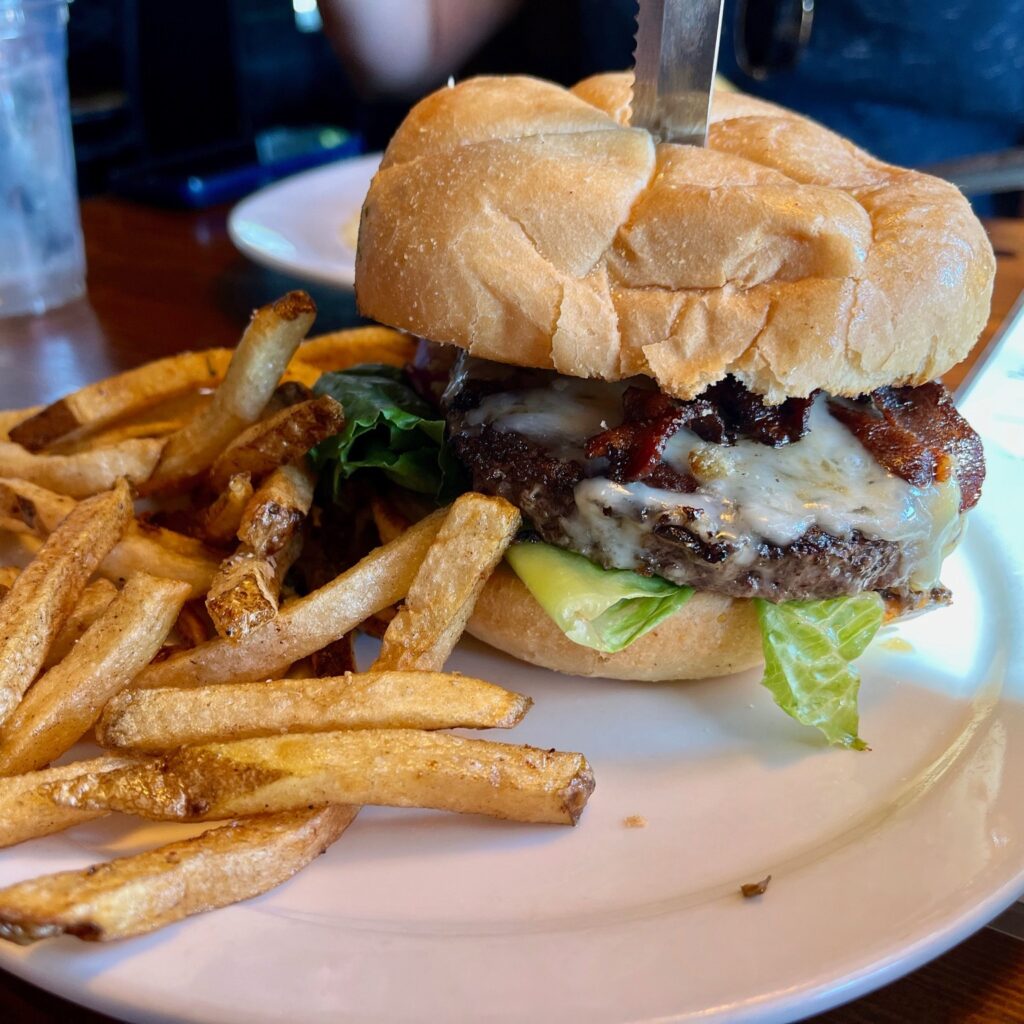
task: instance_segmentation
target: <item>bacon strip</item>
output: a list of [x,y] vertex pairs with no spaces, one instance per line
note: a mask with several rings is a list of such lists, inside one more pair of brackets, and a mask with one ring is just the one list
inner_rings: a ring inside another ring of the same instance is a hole
[[943,482],[955,470],[961,494],[960,511],[967,511],[978,503],[985,473],[984,454],[980,438],[954,407],[949,391],[939,382],[933,381],[917,387],[887,387],[876,390],[866,399],[854,404],[829,399],[829,411],[845,425],[885,468],[915,486],[926,486],[934,481]]
[[619,482],[644,481],[658,487],[689,493],[696,489],[696,481],[688,475],[680,473],[663,462],[662,456],[665,444],[676,431],[690,424],[699,413],[693,408],[701,402],[680,402],[655,391],[630,386],[623,395],[624,423],[587,439],[584,449],[587,459],[603,457],[610,461],[609,476]]
[[663,461],[662,454],[667,440],[681,428],[688,428],[710,444],[733,444],[738,437],[749,437],[763,444],[778,447],[804,437],[813,396],[803,399],[790,399],[778,406],[768,406],[761,396],[752,393],[731,377],[711,386],[701,397],[688,401],[673,398],[655,390],[636,387],[627,388],[623,396],[624,422],[587,440],[584,450],[588,458],[606,457],[610,464],[609,476],[619,482],[643,481],[658,487],[689,493],[696,489],[696,481],[689,475],[678,472]]
[[830,413],[846,427],[883,467],[914,486],[925,487],[936,479],[937,471],[936,453],[922,442],[915,434],[889,419],[870,402],[849,403],[832,398],[827,402]]

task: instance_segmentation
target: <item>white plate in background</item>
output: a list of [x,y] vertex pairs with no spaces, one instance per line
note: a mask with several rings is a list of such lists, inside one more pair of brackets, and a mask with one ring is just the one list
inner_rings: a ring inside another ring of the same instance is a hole
[[228,222],[229,236],[239,250],[257,263],[305,279],[347,288],[353,288],[355,269],[355,242],[359,213],[371,180],[383,154],[373,153],[302,172],[265,187],[239,202],[231,212]]
[[[453,667],[530,693],[537,703],[523,726],[498,738],[586,752],[596,772],[597,789],[578,828],[528,826],[422,811],[366,809],[334,847],[289,883],[256,900],[189,920],[150,936],[100,948],[63,938],[24,949],[0,946],[0,965],[52,991],[129,1021],[264,1022],[555,1020],[560,1022],[783,1021],[817,1012],[885,983],[941,953],[1008,906],[1024,889],[1024,562],[1018,523],[1024,484],[1020,413],[1024,405],[1024,317],[969,389],[962,408],[985,436],[989,475],[964,543],[943,574],[956,596],[954,605],[887,631],[862,660],[862,731],[871,752],[830,749],[777,710],[753,672],[721,680],[673,685],[569,679],[516,663],[470,642],[459,649]],[[0,852],[0,884],[97,861],[181,833],[182,826],[143,826],[116,817]],[[743,901],[737,887],[772,873],[765,896]],[[631,815],[643,815],[646,828],[623,827]]]

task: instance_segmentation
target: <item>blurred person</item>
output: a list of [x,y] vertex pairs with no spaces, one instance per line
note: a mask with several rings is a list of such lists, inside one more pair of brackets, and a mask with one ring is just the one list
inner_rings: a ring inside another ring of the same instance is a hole
[[[1024,0],[817,0],[726,0],[719,71],[743,90],[804,112],[852,139],[886,161],[913,167],[1024,143]],[[327,32],[364,94],[407,102],[442,84],[448,77],[479,73],[528,73],[569,84],[592,73],[629,67],[632,62],[635,0],[319,0]],[[1016,197],[1002,197],[1003,213],[1008,203],[1018,206]],[[989,212],[991,203],[975,204]]]

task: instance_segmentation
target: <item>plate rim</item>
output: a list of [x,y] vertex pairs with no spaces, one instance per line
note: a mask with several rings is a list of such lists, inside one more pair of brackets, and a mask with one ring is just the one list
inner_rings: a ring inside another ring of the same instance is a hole
[[261,266],[297,277],[351,291],[355,283],[354,266],[338,264],[333,270],[280,256],[251,242],[241,228],[241,222],[252,216],[251,211],[274,197],[276,193],[286,191],[318,178],[323,178],[356,176],[364,167],[372,166],[376,168],[383,156],[383,152],[372,152],[341,159],[325,165],[305,170],[266,185],[237,202],[228,213],[227,229],[230,240],[239,252]]

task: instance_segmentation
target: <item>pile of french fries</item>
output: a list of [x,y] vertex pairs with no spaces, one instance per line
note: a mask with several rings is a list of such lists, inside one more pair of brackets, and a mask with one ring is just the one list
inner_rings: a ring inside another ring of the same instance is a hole
[[[316,313],[309,297],[297,291],[256,312],[236,349],[181,353],[83,388],[46,407],[0,413],[0,658],[0,848],[54,833],[116,811],[151,820],[222,823],[196,837],[85,869],[44,876],[0,889],[0,937],[22,943],[63,934],[99,941],[128,937],[264,892],[295,873],[339,838],[363,804],[440,809],[531,822],[575,824],[594,787],[592,771],[583,755],[462,737],[446,730],[513,728],[531,707],[530,699],[485,681],[443,671],[483,586],[521,525],[518,510],[501,499],[470,493],[408,528],[388,530],[382,545],[320,588],[300,596],[285,589],[286,574],[301,552],[315,490],[308,450],[343,427],[344,409],[308,390],[322,372],[370,361],[401,365],[411,356],[409,338],[384,328],[363,328],[303,341]],[[375,663],[358,672],[353,653],[353,633],[366,623],[388,621]],[[79,741],[92,739],[106,752],[55,766]]]

